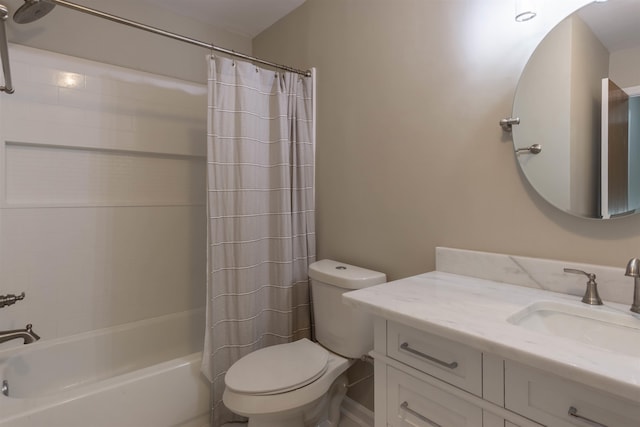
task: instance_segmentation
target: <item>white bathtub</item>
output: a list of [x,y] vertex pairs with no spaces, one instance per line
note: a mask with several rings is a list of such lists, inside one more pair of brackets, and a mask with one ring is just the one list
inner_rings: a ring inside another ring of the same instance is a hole
[[8,396],[0,395],[0,427],[168,427],[172,426],[201,427],[208,423],[209,403],[209,384],[199,371],[200,367],[204,322],[202,310],[174,314],[54,340],[39,342],[0,352],[0,381],[7,380],[9,389]]

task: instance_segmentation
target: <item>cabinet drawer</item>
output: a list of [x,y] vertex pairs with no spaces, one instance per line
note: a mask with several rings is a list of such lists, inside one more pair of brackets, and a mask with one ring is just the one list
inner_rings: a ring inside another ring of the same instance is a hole
[[[625,400],[573,382],[509,361],[505,361],[505,407],[510,410],[543,424],[555,427],[593,426],[622,427],[640,427],[640,404]],[[574,416],[570,415],[570,411],[574,412]]]
[[402,325],[392,322],[387,322],[387,355],[410,366],[478,396],[482,396],[482,352],[459,343],[452,341]]
[[389,426],[398,427],[414,426],[419,427],[477,427],[482,425],[483,412],[481,408],[393,368],[387,366],[387,421]]

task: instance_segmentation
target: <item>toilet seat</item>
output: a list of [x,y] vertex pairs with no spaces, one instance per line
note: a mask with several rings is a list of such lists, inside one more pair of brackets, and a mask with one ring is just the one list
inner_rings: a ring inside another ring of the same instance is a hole
[[326,371],[319,378],[303,387],[288,392],[266,395],[255,395],[236,392],[227,387],[224,392],[223,399],[225,406],[236,414],[248,417],[258,415],[262,416],[301,408],[321,398],[329,389],[335,380],[344,373],[354,361],[346,359],[330,352]]
[[267,347],[248,354],[236,362],[227,372],[225,376],[226,387],[232,391],[247,395],[271,395],[284,393],[301,388],[317,380],[327,371],[329,351],[305,338],[295,342]]

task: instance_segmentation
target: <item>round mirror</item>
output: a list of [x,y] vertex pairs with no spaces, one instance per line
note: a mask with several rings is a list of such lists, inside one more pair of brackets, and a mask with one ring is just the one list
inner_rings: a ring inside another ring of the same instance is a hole
[[514,100],[513,117],[520,119],[520,123],[513,126],[513,138],[518,162],[525,176],[542,197],[561,210],[581,217],[606,219],[636,213],[640,206],[640,0],[610,0],[590,3],[566,18],[551,31],[537,47],[526,66],[520,79]]

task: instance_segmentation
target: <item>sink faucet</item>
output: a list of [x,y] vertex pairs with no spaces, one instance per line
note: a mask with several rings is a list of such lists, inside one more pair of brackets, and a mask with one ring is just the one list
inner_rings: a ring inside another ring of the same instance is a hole
[[568,273],[585,275],[588,279],[586,291],[582,299],[583,303],[591,305],[603,305],[602,299],[600,298],[597,287],[596,278],[596,274],[590,273],[580,270],[568,268],[564,268],[564,272]]
[[637,258],[632,258],[628,263],[626,269],[625,275],[627,276],[634,277],[634,293],[632,305],[630,309],[633,312],[640,314],[640,260]]
[[25,329],[20,329],[4,331],[0,332],[0,344],[10,340],[22,338],[24,340],[24,344],[29,344],[35,342],[41,338],[32,330],[32,324],[28,324]]

